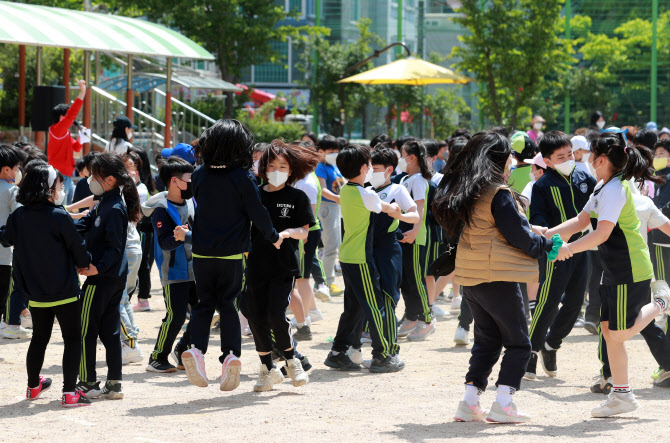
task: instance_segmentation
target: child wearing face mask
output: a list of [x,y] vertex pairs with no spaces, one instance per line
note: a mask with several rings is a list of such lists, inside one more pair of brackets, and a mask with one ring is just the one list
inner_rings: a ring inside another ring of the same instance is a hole
[[286,144],[279,140],[274,140],[261,157],[259,165],[259,175],[267,184],[260,189],[261,200],[268,212],[273,225],[279,231],[280,245],[279,249],[252,225],[251,234],[251,250],[247,261],[246,276],[246,290],[241,297],[240,308],[249,322],[256,348],[261,361],[259,376],[253,389],[258,392],[272,390],[274,385],[284,380],[281,371],[274,366],[271,352],[273,348],[273,338],[287,363],[286,370],[294,386],[303,386],[309,379],[295,353],[291,332],[291,326],[285,315],[296,278],[300,278],[299,240],[307,240],[309,228],[315,224],[309,197],[302,191],[290,186],[307,175],[318,164],[318,155],[310,148]]
[[[0,225],[5,225],[9,216],[19,206],[16,200],[18,185],[21,180],[21,154],[18,149],[10,145],[0,144]],[[3,246],[0,250],[0,319],[4,320],[0,324],[0,328],[5,338],[26,338],[30,333],[19,324],[8,326],[9,320],[5,307],[7,303],[12,273],[12,258],[13,248]]]
[[[122,356],[120,332],[120,303],[127,283],[128,265],[125,250],[129,220],[136,223],[140,218],[139,196],[134,181],[128,173],[120,156],[110,153],[104,153],[92,159],[89,186],[92,193],[100,198],[99,203],[87,216],[75,223],[79,232],[85,234],[94,269],[83,273],[88,277],[82,289],[82,297],[80,301],[82,310],[82,352],[78,387],[90,398],[122,399],[124,395],[121,385],[122,375]],[[106,350],[107,369],[107,381],[102,389],[96,375],[96,349],[99,336]]]
[[[535,380],[538,357],[542,357],[542,365],[547,375],[554,378],[557,374],[556,354],[564,339],[569,334],[581,312],[588,280],[589,260],[588,254],[579,254],[564,262],[549,262],[543,257],[540,264],[540,289],[535,306],[531,302],[532,321],[529,331],[533,352],[524,378]],[[543,159],[548,167],[544,175],[533,187],[530,208],[530,224],[552,228],[571,218],[576,217],[586,204],[596,184],[595,180],[590,174],[576,170],[571,139],[561,131],[548,131],[540,141],[539,146]],[[574,234],[570,241],[578,240],[584,233],[580,232]]]
[[159,173],[162,182],[167,186],[168,190],[154,195],[142,205],[142,211],[145,216],[150,217],[154,229],[155,259],[160,275],[166,309],[166,314],[161,324],[155,346],[146,369],[148,372],[171,373],[184,368],[180,357],[183,352],[187,350],[190,343],[190,323],[178,344],[174,348],[173,358],[177,361],[177,368],[168,361],[173,344],[185,321],[189,302],[193,307],[197,302],[195,280],[193,270],[192,237],[191,228],[195,214],[191,186],[191,175],[194,169],[190,163],[178,157],[174,156],[169,158],[160,166]]
[[[45,351],[51,336],[54,318],[58,319],[64,343],[63,356],[63,394],[61,403],[63,407],[89,406],[90,401],[76,385],[80,356],[81,335],[80,306],[78,302],[79,284],[76,268],[88,268],[87,273],[92,275],[96,271],[83,239],[77,231],[70,217],[61,205],[64,199],[63,176],[51,166],[40,164],[28,170],[17,196],[17,201],[23,205],[11,214],[0,231],[0,243],[5,247],[14,247],[14,284],[28,299],[34,321],[33,335],[26,359],[28,377],[27,400],[35,400],[51,386],[51,380],[40,375],[44,360]],[[43,260],[46,253],[51,260]]]
[[575,160],[575,169],[581,171],[590,175],[590,171],[588,166],[589,162],[590,152],[590,146],[585,136],[577,135],[571,138],[573,155]]

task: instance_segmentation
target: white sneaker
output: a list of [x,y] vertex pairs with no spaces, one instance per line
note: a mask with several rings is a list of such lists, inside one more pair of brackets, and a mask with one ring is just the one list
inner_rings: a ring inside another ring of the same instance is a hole
[[363,363],[363,356],[362,351],[351,346],[350,345],[346,353],[346,354],[351,360],[353,362],[359,365]]
[[330,293],[329,287],[328,286],[324,284],[319,284],[316,290],[315,296],[319,301],[326,302],[331,302],[332,300]]
[[655,301],[658,300],[664,302],[665,308],[660,312],[663,314],[670,314],[670,288],[667,283],[663,280],[658,280],[651,283],[652,294]]
[[310,309],[309,312],[310,323],[318,322],[319,321],[324,320],[324,317],[320,309],[316,308],[317,309]]
[[21,326],[24,328],[28,329],[32,329],[33,327],[32,317],[30,313],[28,311],[27,315],[25,315],[21,314]]
[[222,374],[220,380],[220,391],[231,391],[237,388],[240,384],[241,362],[232,352],[224,359],[222,366]]
[[0,332],[4,331],[8,325],[4,321],[0,321]]
[[293,386],[296,387],[303,386],[309,382],[309,375],[304,371],[301,362],[295,357],[287,361],[286,369],[289,377],[291,378]]
[[516,405],[512,402],[508,407],[502,407],[497,401],[494,402],[486,419],[488,422],[501,423],[524,423],[530,421],[530,416],[517,409]]
[[261,367],[259,372],[259,376],[253,388],[254,392],[260,392],[271,391],[274,385],[282,382],[284,378],[281,372],[278,368],[274,367],[269,371],[265,365],[261,363]]
[[458,326],[456,330],[454,338],[454,342],[458,345],[467,345],[470,343],[469,332],[460,326]]
[[136,363],[143,360],[143,354],[139,346],[137,344],[134,348],[122,342],[122,364],[125,365],[132,363]]
[[478,402],[476,406],[470,406],[464,401],[460,401],[456,412],[454,416],[454,420],[460,422],[482,421],[487,417],[485,416],[490,412],[486,409],[482,408]]
[[7,325],[3,333],[3,337],[6,339],[23,339],[30,338],[31,332],[19,325]]
[[459,313],[460,313],[462,301],[462,297],[460,296],[455,296],[457,297],[453,297],[452,302],[450,308],[450,314],[455,315]]
[[450,300],[452,300],[454,297],[454,293],[452,288],[447,296],[447,299]]
[[363,360],[361,363],[362,367],[367,368],[365,369],[370,369],[372,363],[372,359],[367,359],[369,360]]
[[592,416],[598,418],[602,418],[634,411],[638,409],[640,406],[632,392],[621,394],[611,392],[608,396],[608,400],[602,403],[599,407],[595,408],[591,411]]
[[435,318],[442,318],[447,316],[447,313],[437,305],[433,305],[431,309],[432,317]]
[[398,338],[402,338],[406,337],[415,330],[419,326],[419,322],[415,320],[411,321],[405,320],[400,326],[398,330],[397,336]]
[[247,326],[242,328],[241,329],[241,335],[244,336],[252,336],[252,332],[249,326]]

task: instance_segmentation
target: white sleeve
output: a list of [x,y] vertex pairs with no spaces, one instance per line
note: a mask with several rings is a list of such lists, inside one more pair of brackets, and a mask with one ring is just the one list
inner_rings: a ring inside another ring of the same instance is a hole
[[443,174],[438,172],[434,174],[431,180],[435,185],[435,186],[439,186],[440,182],[443,177]]
[[395,195],[395,201],[399,206],[403,213],[406,213],[416,208],[416,204],[405,187],[401,185],[397,185],[397,191]]
[[531,182],[529,182],[524,188],[521,194],[523,197],[527,198],[527,199],[530,205],[533,183]]
[[623,208],[626,203],[626,193],[623,186],[611,186],[606,188],[603,188],[599,196],[598,213],[598,222],[607,221],[616,224],[618,223],[619,217]]
[[421,176],[419,176],[414,179],[411,182],[409,191],[415,202],[425,200],[426,196],[426,192],[428,187],[427,181]]
[[661,210],[657,208],[653,202],[649,197],[645,197],[645,199],[649,199],[649,208],[650,208],[648,220],[647,225],[649,229],[654,229],[659,227],[670,221],[662,212]]
[[308,196],[311,205],[315,205],[318,203],[317,200],[318,191],[314,183],[305,177],[304,182],[300,184],[303,185],[299,188]]
[[583,208],[582,211],[587,213],[590,215],[591,212],[594,212],[594,205],[596,197],[593,193],[592,193],[589,199]]
[[382,210],[382,202],[377,193],[371,190],[362,187],[358,187],[362,200],[366,209],[372,212],[376,213],[380,213]]

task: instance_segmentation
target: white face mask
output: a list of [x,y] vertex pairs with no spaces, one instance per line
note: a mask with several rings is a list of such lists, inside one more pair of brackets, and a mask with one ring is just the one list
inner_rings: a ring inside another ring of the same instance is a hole
[[398,159],[398,163],[397,170],[399,173],[403,173],[407,171],[407,162],[405,158],[401,157]]
[[560,173],[566,176],[569,176],[572,172],[575,166],[575,161],[573,160],[569,160],[565,162],[560,164],[554,164],[555,169]]
[[514,158],[512,158],[511,162],[510,169],[515,168],[517,167],[518,163],[516,159]]
[[278,187],[284,184],[287,180],[289,176],[288,172],[284,172],[280,171],[277,171],[279,170],[268,173],[267,174],[268,180],[271,185],[275,187]]
[[536,131],[540,131],[542,129],[543,123],[538,122],[533,125],[533,129]]
[[589,158],[591,153],[589,152],[588,152],[582,155],[582,162],[584,163],[588,163]]
[[258,171],[260,159],[253,162],[252,170],[255,175],[258,175]]
[[529,175],[531,183],[535,183],[536,181],[535,174],[534,176],[533,172],[530,172]]
[[386,173],[387,172],[384,171],[380,172],[373,172],[369,181],[372,186],[376,189],[381,188],[379,187],[383,186],[386,181]]
[[365,176],[364,183],[369,183],[372,177],[373,171],[372,167],[368,165],[368,169]]
[[60,206],[62,205],[64,201],[66,196],[64,188],[63,190],[57,191],[57,197],[54,201],[54,204],[58,206]]
[[599,121],[596,123],[598,128],[600,129],[604,128],[606,122],[604,121]]
[[101,196],[105,191],[103,187],[98,181],[94,180],[92,176],[91,175],[88,179],[89,188],[92,193],[97,196]]
[[17,170],[19,171],[15,174],[14,180],[14,184],[18,186],[20,183],[22,179],[22,174],[21,170]]
[[326,154],[325,159],[326,163],[330,164],[331,165],[336,166],[336,161],[338,154],[339,153],[337,153]]

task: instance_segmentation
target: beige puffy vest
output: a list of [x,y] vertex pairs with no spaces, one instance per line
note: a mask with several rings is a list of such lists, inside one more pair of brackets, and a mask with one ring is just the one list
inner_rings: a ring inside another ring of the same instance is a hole
[[[537,260],[530,257],[521,250],[510,245],[497,228],[491,210],[491,205],[493,198],[498,191],[505,192],[512,192],[508,186],[499,185],[490,187],[483,192],[482,196],[477,199],[473,208],[471,224],[465,226],[460,238],[457,250],[455,268],[455,283],[465,286],[473,286],[483,283],[499,281],[526,283],[538,282],[539,273]],[[525,216],[523,209],[519,206],[519,212]]]

